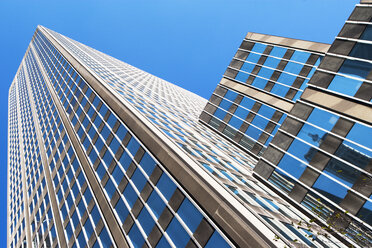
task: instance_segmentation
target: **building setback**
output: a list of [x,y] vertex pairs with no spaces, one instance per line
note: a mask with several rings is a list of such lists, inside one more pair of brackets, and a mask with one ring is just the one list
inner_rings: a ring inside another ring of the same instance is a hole
[[[319,224],[338,232],[347,239],[363,247],[372,247],[372,200],[371,196],[372,190],[372,57],[372,6],[370,1],[361,1],[355,8],[331,46],[327,45],[311,42],[253,33],[248,33],[202,113],[200,117],[201,122],[259,160],[254,169],[253,176],[270,187]],[[296,71],[287,70],[293,61],[305,63],[301,70],[300,63]],[[284,89],[281,91],[273,91],[277,84]],[[295,56],[298,51],[302,51],[302,57]],[[287,71],[293,74],[292,79],[287,76]],[[283,50],[279,54],[278,46]],[[306,65],[314,65],[313,69]],[[281,80],[283,74],[285,81]]]

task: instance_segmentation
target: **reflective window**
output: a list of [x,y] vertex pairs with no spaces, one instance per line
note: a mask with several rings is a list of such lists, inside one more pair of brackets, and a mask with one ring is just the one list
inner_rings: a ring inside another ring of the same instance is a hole
[[276,82],[270,92],[281,97],[285,97],[289,89],[289,88],[283,85],[277,84]]
[[163,173],[158,182],[156,186],[158,187],[167,200],[170,200],[176,188],[176,186],[172,180],[165,174],[167,173]]
[[303,65],[301,64],[290,62],[288,62],[284,70],[284,71],[289,72],[295,74],[299,74],[301,70],[303,67]]
[[302,174],[307,166],[302,163],[301,162],[286,154],[285,154],[278,164],[278,167],[282,169],[289,174],[298,179],[299,179]]
[[328,87],[328,89],[336,92],[350,96],[354,96],[363,82],[349,78],[338,75],[336,75]]
[[251,51],[253,51],[259,53],[263,53],[267,46],[263,44],[259,43],[255,43],[255,44],[252,49]]
[[176,218],[173,218],[171,222],[167,228],[166,231],[172,240],[176,247],[185,247],[188,242],[190,238],[186,231],[184,229]]
[[296,76],[286,73],[282,72],[279,77],[277,81],[283,84],[290,86],[292,85],[296,78]]
[[264,67],[261,67],[261,68],[257,75],[264,78],[269,79],[270,79],[274,71],[274,70]]
[[371,41],[372,39],[372,26],[370,25],[366,25],[366,27],[363,33],[360,37],[359,39],[363,40],[367,40]]
[[141,248],[143,245],[145,241],[143,237],[136,224],[133,224],[132,228],[130,230],[128,235],[129,235],[130,240],[131,240],[133,245],[137,248]]
[[278,65],[280,63],[280,59],[275,58],[271,57],[267,57],[264,64],[265,66],[275,69]]
[[288,49],[286,49],[282,47],[280,47],[274,46],[270,53],[271,56],[273,56],[281,58],[283,57],[287,50]]
[[334,181],[323,175],[320,175],[319,177],[313,186],[313,188],[323,195],[327,198],[338,204],[340,203],[342,199],[346,196],[347,192],[347,189]]
[[[348,56],[360,58],[368,60],[372,60],[372,48],[371,44],[360,43],[356,43],[354,46],[354,47]],[[371,35],[369,34],[366,34],[369,33],[371,32],[367,29],[365,33],[361,36],[365,38],[366,38]],[[371,68],[371,65],[368,67]],[[368,24],[367,26],[369,26]],[[364,35],[365,34],[367,35]]]
[[[255,64],[249,63],[244,63],[241,68],[240,70],[244,71],[248,73],[251,73],[255,66]],[[248,56],[251,57],[256,57],[254,58],[255,60],[257,56],[257,61],[253,63],[257,63],[260,57],[260,56],[256,54],[252,54],[252,53]],[[248,58],[247,59],[248,61],[252,61]]]
[[252,85],[258,88],[263,89],[264,89],[267,83],[267,80],[262,78],[256,77],[253,82]]
[[314,109],[308,118],[307,121],[320,127],[326,130],[330,131],[336,123],[339,118],[339,116],[335,115],[323,110],[316,108],[314,108]]
[[191,231],[191,232],[195,232],[201,221],[203,217],[200,213],[194,206],[186,197],[177,211],[178,214],[186,224]]
[[211,248],[220,247],[218,248],[230,247],[224,239],[216,232],[215,231],[209,240],[205,247],[207,248]]
[[357,217],[365,221],[370,225],[372,224],[372,204],[371,199],[370,199],[366,201],[366,202],[363,206],[359,211],[357,215]]
[[298,62],[305,63],[306,63],[309,57],[310,57],[310,53],[305,52],[296,50],[293,54],[291,58],[290,59]]
[[244,120],[245,120],[249,112],[250,111],[244,108],[242,108],[239,104],[239,106],[234,113],[234,115],[239,117]]
[[249,76],[250,75],[242,72],[238,72],[238,73],[235,78],[237,80],[241,82],[245,83]]

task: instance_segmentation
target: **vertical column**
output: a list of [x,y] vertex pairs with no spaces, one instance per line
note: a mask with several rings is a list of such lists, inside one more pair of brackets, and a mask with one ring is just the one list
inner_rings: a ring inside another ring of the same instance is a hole
[[[52,178],[48,166],[48,160],[46,156],[46,152],[44,146],[42,145],[43,143],[41,132],[36,111],[35,103],[32,95],[31,85],[30,85],[28,72],[25,68],[25,73],[26,83],[28,94],[30,99],[29,100],[31,108],[32,116],[34,120],[34,124],[39,146],[41,156],[42,160],[43,170],[45,174],[47,189],[49,194],[53,216],[54,225],[55,225],[60,246],[65,248],[67,245],[62,224],[56,199],[56,194],[53,189]],[[26,54],[31,52],[30,48],[26,53]]]
[[35,51],[33,45],[31,44],[31,49],[40,68],[46,84],[58,111],[67,133],[76,152],[76,155],[80,162],[87,177],[89,183],[94,191],[97,202],[99,206],[102,211],[103,215],[112,235],[115,242],[118,247],[128,247],[126,240],[122,232],[118,222],[105,196],[101,186],[98,181],[94,173],[93,169],[90,165],[88,160],[84,153],[84,152],[74,131],[72,125],[57,96],[50,82],[42,64],[39,57]]
[[[22,133],[23,131],[22,126],[20,121],[21,111],[20,106],[18,81],[15,82],[17,82],[14,87],[16,87],[16,93],[17,113],[17,117],[19,117],[18,122],[17,120],[19,135],[19,141],[21,165],[21,171],[22,183],[23,199],[24,208],[23,213],[25,221],[26,240],[28,248],[29,247],[31,247],[31,240],[30,225],[28,209],[29,205],[26,185],[25,160],[23,144],[23,137]],[[20,67],[21,69],[22,67],[22,63]],[[17,76],[19,71],[18,69]],[[19,222],[20,226],[21,222]]]

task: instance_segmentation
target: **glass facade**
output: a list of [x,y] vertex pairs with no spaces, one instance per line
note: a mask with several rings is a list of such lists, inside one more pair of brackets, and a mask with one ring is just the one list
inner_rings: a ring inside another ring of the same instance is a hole
[[[199,121],[199,116],[208,101],[203,98],[39,25],[9,91],[9,223],[8,243],[10,247],[26,246],[65,247],[243,247],[254,244],[276,246],[347,247],[256,177],[253,171],[258,159],[233,146],[232,129],[223,132],[229,139],[222,137]],[[260,100],[256,100],[221,85],[214,94],[221,102],[211,125],[225,119],[229,110],[235,108],[234,116],[228,120],[232,127],[267,146],[288,113]],[[269,58],[262,66],[261,78],[268,77],[270,73],[274,75],[283,62],[277,60],[291,53],[291,65],[282,69],[289,75],[302,73],[297,64],[311,68],[305,65],[313,55],[298,51],[272,47]],[[269,46],[262,44],[252,49],[252,59],[260,52],[259,61]],[[239,142],[243,147],[256,144],[246,140]],[[330,169],[339,166],[336,161]],[[237,220],[226,216],[238,216]],[[346,140],[353,143],[354,137]],[[268,68],[276,68],[272,73]],[[248,126],[242,131],[242,125]]]
[[[372,9],[369,4],[358,4],[316,70],[302,96],[294,105],[256,166],[255,171],[282,192],[292,198],[317,219],[321,220],[326,227],[335,229],[356,244],[366,248],[372,245],[371,224],[371,187],[372,143],[370,138],[372,134],[371,104],[372,92],[370,77],[372,58],[370,54],[371,49],[370,28],[372,16]],[[363,113],[359,117],[358,110]]]
[[[292,104],[298,100],[324,55],[322,50],[317,51],[301,49],[279,43],[269,43],[264,41],[251,39],[247,36],[242,43],[226,71],[223,78],[229,80],[237,86],[232,88],[220,83],[210,99],[208,105],[202,114],[211,117],[204,117],[207,125],[211,127],[253,155],[260,157],[267,147],[288,113],[288,109],[283,109],[274,101],[267,101],[267,99],[281,99]],[[243,85],[248,89],[253,89],[257,92],[267,95],[266,99],[260,99],[253,94],[234,89]],[[291,44],[296,42],[292,40]]]

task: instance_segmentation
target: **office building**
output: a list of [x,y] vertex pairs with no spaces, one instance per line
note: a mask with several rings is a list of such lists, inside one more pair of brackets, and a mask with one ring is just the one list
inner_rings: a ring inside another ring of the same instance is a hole
[[306,87],[309,80],[330,46],[326,44],[260,34],[256,33],[248,33],[231,62],[200,117],[200,121],[216,131],[256,158],[260,157],[270,142],[287,115]]
[[[369,1],[362,1],[355,8],[334,42],[330,45],[253,33],[248,33],[200,117],[200,122],[259,160],[252,175],[271,188],[320,225],[338,232],[351,241],[363,247],[370,247],[372,243],[372,195],[371,159],[372,155],[372,106],[371,102],[372,96],[372,42],[371,29],[372,7]],[[295,62],[297,66],[297,71],[286,69]],[[281,87],[284,91],[274,91],[275,86]],[[288,72],[292,74],[292,79],[287,76]],[[284,84],[290,86],[283,89]]]
[[198,118],[207,101],[196,95],[39,25],[35,33],[9,90],[8,223],[8,246],[13,247],[191,247],[243,247],[292,246],[347,247],[335,236],[330,236],[309,218],[252,176],[253,168],[257,161],[199,122]]

